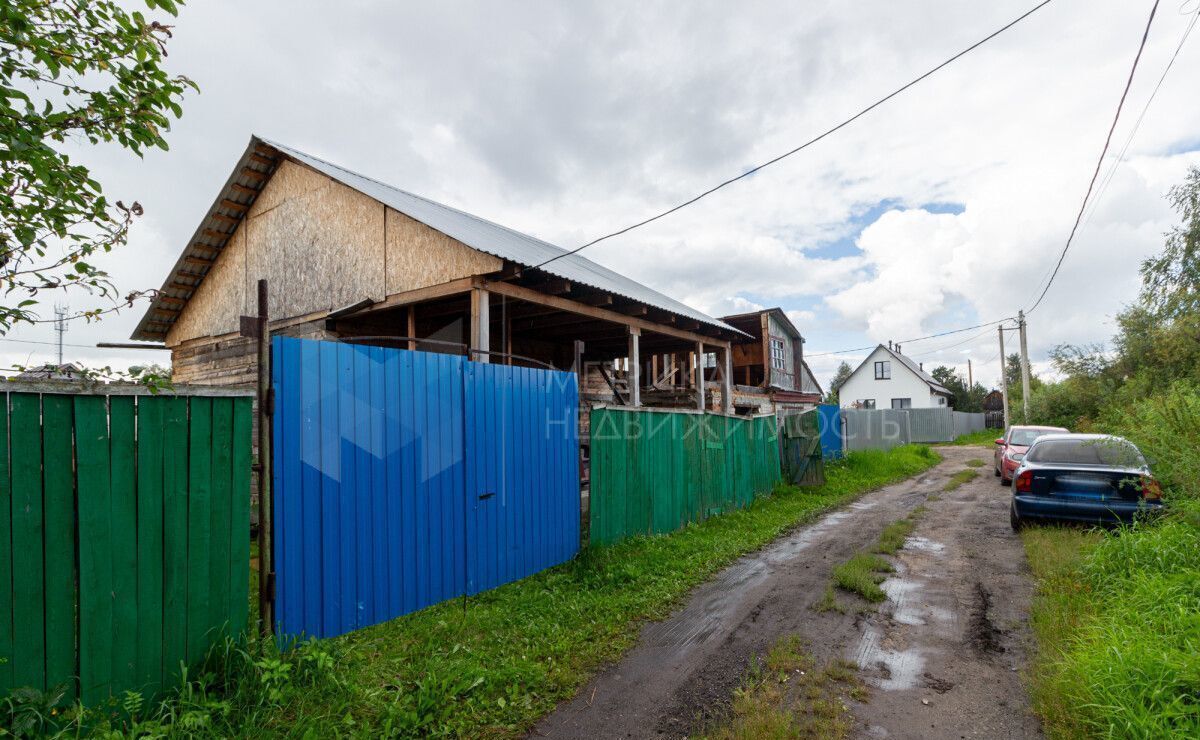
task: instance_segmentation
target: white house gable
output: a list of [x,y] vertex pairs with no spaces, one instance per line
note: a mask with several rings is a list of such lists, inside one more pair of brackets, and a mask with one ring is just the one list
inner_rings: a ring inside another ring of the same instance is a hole
[[908,366],[906,362],[881,345],[875,349],[838,390],[840,406],[844,408],[915,408],[946,407],[948,398],[946,394],[935,389],[930,382]]

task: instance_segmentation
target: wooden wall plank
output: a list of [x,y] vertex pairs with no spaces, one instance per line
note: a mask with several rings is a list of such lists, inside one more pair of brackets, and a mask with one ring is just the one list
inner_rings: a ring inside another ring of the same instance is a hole
[[211,550],[212,446],[212,398],[191,398],[189,406],[187,530],[188,536],[187,563],[187,659],[190,664],[202,660],[207,650],[206,635],[208,629],[210,582],[209,561]]
[[98,396],[75,396],[74,401],[76,424],[79,518],[79,565],[80,585],[79,608],[80,636],[79,640],[81,697],[86,704],[106,700],[111,693],[112,651],[112,553],[110,470],[107,410],[107,398]]
[[138,634],[137,629],[137,506],[135,480],[136,449],[135,444],[135,401],[133,397],[111,397],[109,401],[110,507],[110,519],[112,531],[112,584],[113,588],[112,673],[111,691],[120,694],[137,686],[136,671]]
[[234,634],[239,634],[246,629],[249,611],[250,497],[253,405],[251,399],[233,399],[231,471],[232,481],[230,519],[231,544],[230,553],[230,601],[229,624]]
[[162,684],[163,601],[163,434],[165,398],[143,398],[138,400],[137,421],[137,632],[138,636],[135,677],[136,683],[144,694],[150,694]]
[[[42,455],[40,434],[19,434],[11,436],[12,511],[13,617],[13,681],[17,686],[45,687],[45,668],[43,524],[43,507],[41,465]],[[11,421],[13,430],[37,429],[40,425],[40,396],[33,394],[11,394]]]
[[56,686],[68,682],[70,698],[77,695],[78,657],[76,651],[76,525],[73,434],[73,402],[71,396],[48,394],[43,396],[42,427],[44,470],[45,544],[46,656],[47,686]]
[[207,626],[211,631],[210,640],[229,634],[230,592],[231,512],[232,470],[231,466],[233,411],[232,399],[214,399],[212,421],[212,489],[210,527],[209,592]]
[[180,677],[180,663],[186,660],[187,652],[188,477],[188,398],[176,397],[162,399],[164,407],[163,440],[163,619],[162,664],[164,685],[173,685]]
[[12,566],[12,493],[9,464],[9,393],[2,393],[0,397],[0,692],[13,688],[13,617]]

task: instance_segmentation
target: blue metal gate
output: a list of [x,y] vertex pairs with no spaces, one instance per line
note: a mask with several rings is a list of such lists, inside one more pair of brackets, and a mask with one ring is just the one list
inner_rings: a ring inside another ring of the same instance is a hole
[[281,635],[330,637],[384,621],[463,594],[475,594],[569,560],[579,548],[579,501],[576,376],[571,373],[477,363],[449,355],[279,337],[273,339],[274,429],[274,477],[276,612]]

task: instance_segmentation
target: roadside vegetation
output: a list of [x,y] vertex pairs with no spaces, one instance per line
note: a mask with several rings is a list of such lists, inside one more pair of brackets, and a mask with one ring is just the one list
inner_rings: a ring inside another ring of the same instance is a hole
[[1183,219],[1181,225],[1168,233],[1164,252],[1143,262],[1141,297],[1117,316],[1118,330],[1112,348],[1060,346],[1052,357],[1063,379],[1055,383],[1035,382],[1030,400],[1031,422],[1060,425],[1079,431],[1115,433],[1133,440],[1147,456],[1155,475],[1163,485],[1169,512],[1158,520],[1111,532],[1053,527],[1031,527],[1021,534],[1037,584],[1032,616],[1039,647],[1030,676],[1033,703],[1050,737],[1200,737],[1200,513],[1200,343],[1196,339],[1200,330],[1200,168],[1192,168],[1184,184],[1172,190],[1169,197]]
[[806,652],[799,636],[791,635],[778,641],[761,661],[755,661],[734,694],[729,719],[700,736],[709,740],[758,740],[764,738],[848,738],[854,728],[854,719],[849,707],[850,702],[867,700],[867,689],[859,677],[857,665],[837,659],[821,665]]
[[320,737],[342,735],[519,737],[558,702],[571,697],[595,670],[633,645],[642,621],[665,618],[688,591],[743,554],[763,546],[785,532],[872,489],[910,477],[935,465],[940,458],[926,446],[907,446],[888,451],[858,451],[826,466],[826,485],[805,489],[783,486],[746,509],[713,518],[670,535],[640,538],[608,547],[587,549],[571,562],[471,599],[448,602],[340,638],[310,642],[282,656],[271,643],[254,640],[247,646],[230,645],[216,652],[203,670],[190,674],[181,689],[158,703],[133,695],[104,710],[52,712],[52,697],[38,692],[8,698],[0,707],[0,721],[29,735],[78,735],[113,731],[126,735],[252,736],[287,735]]
[[1002,435],[1002,431],[995,429],[984,429],[959,436],[949,444],[955,446],[991,446],[996,438]]

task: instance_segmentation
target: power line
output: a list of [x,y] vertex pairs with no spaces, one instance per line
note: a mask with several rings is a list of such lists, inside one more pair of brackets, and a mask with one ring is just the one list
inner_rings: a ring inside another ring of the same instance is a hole
[[41,345],[58,347],[58,346],[90,349],[94,349],[95,345],[78,344],[42,341],[17,339],[5,337],[0,337],[0,342],[9,342],[27,344]]
[[[990,327],[1003,322],[1013,320],[1012,316],[1001,319],[967,327],[937,333],[917,338],[899,340],[899,344],[908,344],[944,336],[951,335],[985,327]],[[836,351],[829,351],[818,353],[804,353],[806,358],[834,355],[845,354],[875,349],[879,344]]]
[[1188,38],[1200,19],[1200,9],[1192,12],[1192,18],[1185,30],[1169,61],[1159,78],[1126,139],[1121,151],[1106,173],[1085,217],[1082,227],[1086,227],[1096,213],[1099,203],[1120,166],[1150,107],[1165,80],[1175,63]]
[[1102,150],[1080,208],[1070,232],[1049,279],[1038,298],[1026,313],[1032,313],[1041,303],[1055,279],[1065,258],[1079,227],[1112,139],[1118,121],[1147,41],[1149,32],[1155,16],[1160,0],[1155,0],[1153,5],[1137,51]]
[[561,258],[577,253],[600,242],[629,232],[663,218],[695,203],[707,196],[803,150],[836,132],[893,98],[922,81],[1016,25],[1053,1],[1044,0],[1037,5],[987,36],[959,52],[824,132],[792,149],[706,190],[695,196],[653,216],[598,238],[537,264],[529,269],[538,269]]

